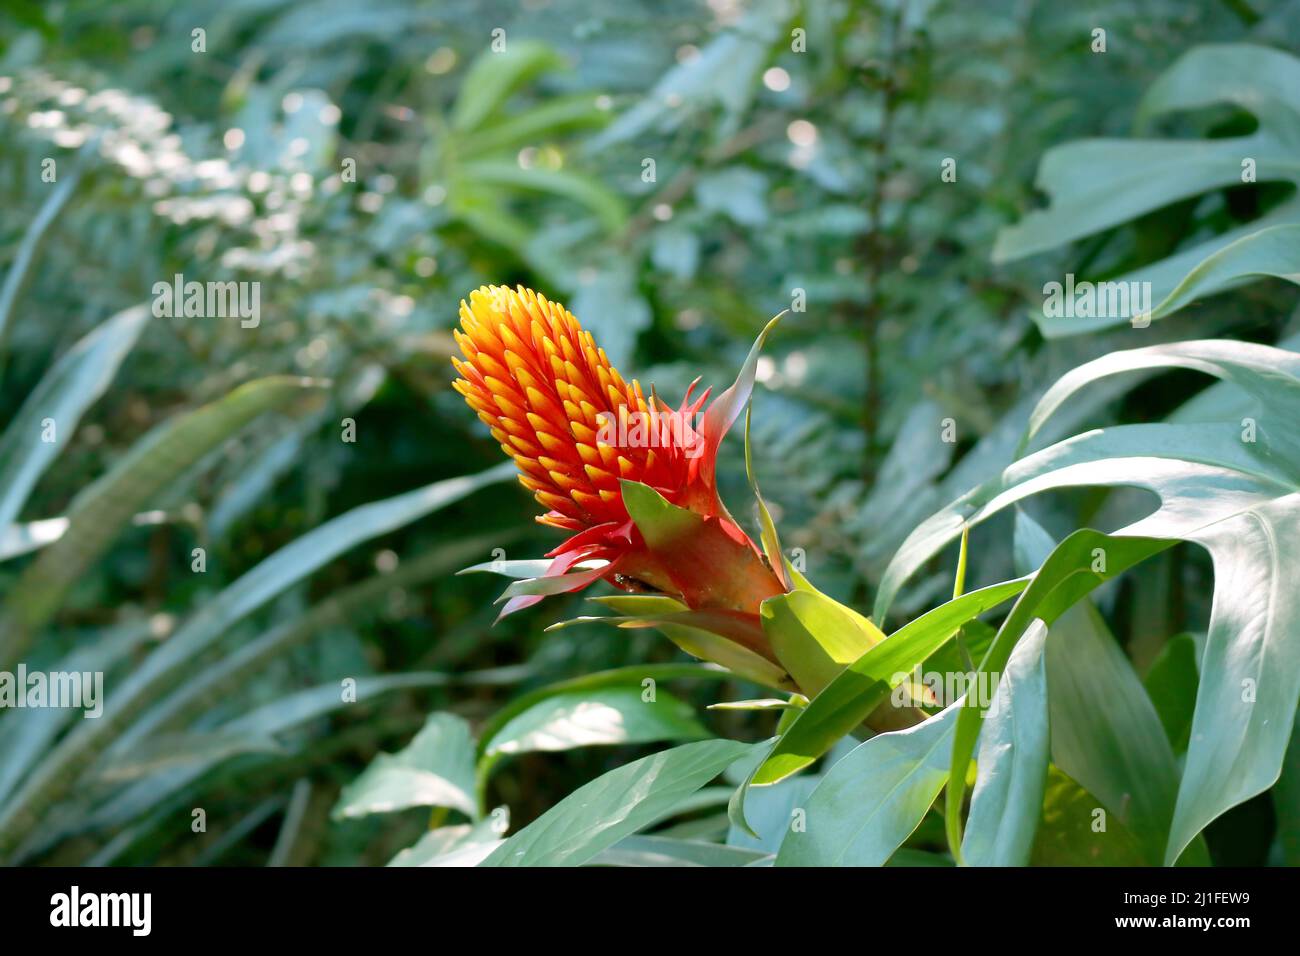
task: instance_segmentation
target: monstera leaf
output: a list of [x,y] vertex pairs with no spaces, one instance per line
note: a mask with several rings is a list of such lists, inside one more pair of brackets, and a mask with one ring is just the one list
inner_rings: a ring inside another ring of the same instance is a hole
[[[1050,197],[1050,203],[999,234],[993,256],[999,262],[1023,258],[1117,226],[1175,202],[1247,182],[1288,182],[1300,185],[1300,60],[1278,50],[1242,44],[1200,46],[1186,53],[1153,84],[1138,107],[1137,126],[1143,132],[1156,117],[1229,103],[1252,114],[1259,124],[1249,135],[1207,139],[1091,139],[1066,143],[1047,151],[1041,162],[1036,185]],[[1205,238],[1203,228],[1192,228],[1193,239],[1171,255],[1111,279],[1116,283],[1150,282],[1150,319],[1163,318],[1192,301],[1257,277],[1274,276],[1300,283],[1300,198],[1293,197],[1266,211],[1260,218]],[[1051,338],[1125,324],[1136,310],[1108,310],[1109,316],[1035,317],[1044,334]]]
[[[1188,746],[1164,852],[1164,863],[1173,863],[1206,825],[1230,808],[1270,787],[1279,776],[1300,693],[1300,598],[1291,582],[1300,552],[1300,444],[1293,427],[1300,410],[1300,356],[1278,349],[1240,342],[1198,341],[1114,353],[1073,370],[1045,394],[1031,418],[1026,445],[1054,412],[1095,381],[1129,371],[1169,368],[1193,369],[1230,382],[1253,400],[1257,411],[1238,422],[1124,425],[1086,432],[1027,456],[924,522],[908,538],[886,572],[876,602],[876,617],[882,618],[902,583],[963,530],[1032,495],[1055,489],[1086,486],[1133,486],[1155,493],[1160,504],[1149,516],[1107,535],[1085,529],[1070,536],[1052,552],[1008,616],[980,667],[993,674],[1001,670],[1018,640],[1036,618],[1050,624],[1099,583],[1181,540],[1206,548],[1213,559],[1216,587]],[[950,841],[960,840],[958,808],[979,731],[979,708],[968,705],[958,721],[948,793]]]

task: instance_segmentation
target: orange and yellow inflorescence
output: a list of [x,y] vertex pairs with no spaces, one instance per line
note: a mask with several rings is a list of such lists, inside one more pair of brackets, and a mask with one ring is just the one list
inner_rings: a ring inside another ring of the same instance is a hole
[[[626,591],[652,591],[676,599],[692,610],[710,608],[731,616],[723,623],[757,648],[762,639],[757,613],[762,599],[782,591],[783,581],[727,512],[717,493],[714,470],[718,446],[737,413],[737,402],[715,402],[700,418],[698,431],[691,423],[709,398],[707,390],[674,410],[620,375],[571,312],[531,290],[490,286],[474,291],[460,309],[461,325],[455,336],[465,359],[453,360],[460,377],[454,384],[520,470],[520,480],[549,511],[538,520],[573,533],[546,556],[552,559],[541,580],[515,582],[502,615],[536,604],[547,594],[573,592],[601,579]],[[641,521],[658,522],[649,538],[629,513],[624,494],[631,483],[647,486],[654,494],[638,492]],[[645,511],[656,494],[665,506]]]
[[476,290],[460,306],[461,329],[454,333],[465,360],[452,360],[461,378],[453,383],[521,471],[520,480],[550,512],[538,520],[572,531],[627,519],[618,479],[633,479],[657,488],[672,489],[684,487],[691,465],[693,433],[686,427],[675,442],[665,431],[662,441],[620,444],[609,437],[627,433],[626,421],[633,416],[674,415],[654,397],[646,398],[638,381],[626,382],[568,309],[529,289],[491,286]]

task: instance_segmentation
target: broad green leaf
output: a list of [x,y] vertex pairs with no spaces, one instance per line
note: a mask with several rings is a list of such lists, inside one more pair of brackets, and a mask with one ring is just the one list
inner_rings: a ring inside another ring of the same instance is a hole
[[194,464],[264,412],[288,409],[319,389],[319,383],[290,377],[271,377],[240,386],[220,400],[163,423],[138,442],[108,473],[79,493],[68,508],[68,530],[25,569],[16,587],[11,591],[0,626],[0,663],[19,659],[38,631],[54,615],[68,590],[103,553],[130,518]]
[[1099,800],[1054,766],[1049,770],[1042,807],[1030,864],[1034,866],[1085,866],[1140,867],[1149,865],[1139,842],[1118,818],[1109,813]]
[[480,865],[487,866],[581,866],[624,838],[671,814],[676,806],[750,751],[753,745],[729,740],[710,740],[690,743],[637,760],[602,776],[578,789],[500,846]]
[[[18,517],[24,503],[42,474],[69,443],[84,412],[104,393],[150,317],[148,307],[136,306],[107,319],[75,344],[48,370],[0,435],[0,532],[6,531]],[[55,429],[55,441],[42,440],[43,422],[48,419]]]
[[497,822],[490,816],[476,823],[444,827],[428,831],[414,845],[397,853],[387,865],[395,867],[474,867],[503,842],[496,832]]
[[1283,866],[1300,866],[1300,714],[1298,714],[1286,752],[1281,773],[1272,791],[1273,806],[1277,822],[1274,852]]
[[758,770],[752,782],[756,785],[772,784],[808,766],[861,723],[889,697],[891,691],[909,677],[913,668],[949,640],[962,625],[1024,590],[1027,582],[1019,579],[970,592],[915,619],[866,652],[828,684],[799,715]]
[[[1300,409],[1298,355],[1248,343],[1222,341],[1181,343],[1113,354],[1075,370],[1047,393],[1033,417],[1029,435],[1072,394],[1095,380],[1135,368],[1186,367],[1222,377],[1258,399],[1261,409],[1254,433],[1220,424],[1119,426],[1095,431],[1055,444],[1023,459],[916,528],[886,571],[876,605],[881,615],[903,580],[968,525],[973,525],[1028,496],[1057,488],[1131,486],[1153,491],[1160,503],[1152,514],[1092,544],[1105,555],[1109,575],[1183,539],[1207,548],[1215,565],[1215,592],[1190,741],[1164,860],[1173,864],[1207,824],[1231,807],[1268,788],[1277,777],[1300,692],[1300,651],[1291,637],[1300,630],[1300,603],[1283,583],[1300,549],[1300,446],[1292,426]],[[1078,550],[1020,600],[1026,609],[1048,597],[1051,609],[1032,613],[1048,621],[1097,583],[1088,581],[1093,556]],[[994,647],[1006,654],[1030,619],[1014,611]],[[957,765],[968,759],[974,729],[959,722]],[[1006,657],[985,662],[996,670]],[[959,822],[949,813],[950,828]]]
[[[1213,341],[1191,341],[1115,352],[1078,367],[1065,374],[1042,396],[1031,415],[1019,452],[1023,453],[1032,439],[1045,427],[1049,419],[1075,400],[1081,390],[1111,376],[1146,371],[1179,368],[1202,372],[1244,391],[1266,407],[1271,407],[1283,413],[1300,412],[1300,354],[1245,342]],[[1252,449],[1242,449],[1241,432],[1237,430],[1237,441],[1227,448],[1205,448],[1206,462],[1248,469],[1259,469],[1262,475],[1286,481],[1290,471],[1266,471],[1268,454],[1249,455]],[[1153,443],[1158,434],[1178,434],[1165,425],[1142,432],[1154,441],[1147,451],[1151,454],[1169,454],[1163,443]],[[1208,433],[1188,432],[1191,436]]]
[[866,652],[884,640],[884,635],[870,620],[819,592],[800,589],[763,601],[760,612],[764,630],[777,657],[806,696],[813,697],[829,684],[845,667],[862,657]]
[[637,867],[725,867],[757,865],[770,858],[770,854],[738,847],[706,842],[649,835],[632,835],[623,839],[594,858],[589,865]]
[[[1129,829],[1144,850],[1148,865],[1160,865],[1178,788],[1178,766],[1162,725],[1133,668],[1092,603],[1086,597],[1054,621],[1045,652],[1053,763],[1090,793]],[[1028,570],[1045,563],[1055,544],[1049,535],[1024,512],[1016,512],[1015,547],[1017,570]]]
[[918,826],[942,788],[945,781],[955,719],[961,708],[956,705],[908,730],[885,733],[869,739],[832,766],[807,799],[805,827],[791,829],[783,841],[775,863],[779,866],[883,866]]
[[[1104,581],[1168,546],[1167,542],[1137,538],[1117,540],[1086,529],[1071,534],[1052,552],[1016,602],[978,668],[980,674],[1001,674],[1016,644],[1036,621],[1049,628],[1082,597]],[[954,858],[961,862],[961,811],[966,785],[967,773],[988,704],[968,697],[964,706],[957,708],[951,765],[946,796],[945,822]],[[1099,548],[1106,557],[1105,570],[1100,570],[1094,554]]]
[[480,761],[486,756],[487,746],[515,718],[551,697],[632,684],[639,686],[647,679],[657,683],[689,679],[722,681],[732,679],[733,675],[719,667],[706,664],[679,663],[634,665],[584,675],[540,688],[524,694],[497,710],[480,728],[478,750]]
[[427,719],[423,728],[407,746],[395,754],[380,753],[359,777],[343,788],[332,814],[335,820],[403,810],[418,806],[445,807],[458,810],[472,819],[478,816],[474,793],[474,744],[468,724],[460,717],[445,713],[432,713]]
[[[1241,157],[1255,155],[1263,162],[1278,160],[1288,167],[1294,164],[1276,146],[1259,136],[1198,142],[1109,139],[1082,140],[1055,147],[1044,153],[1035,185],[1053,200],[1047,208],[1030,213],[1000,233],[993,252],[995,263],[1018,259],[1115,226],[1177,200],[1212,189],[1241,183]],[[1092,319],[1094,330],[1116,320]],[[1151,176],[1154,168],[1160,168],[1165,175]]]
[[[1138,124],[1144,128],[1160,116],[1230,103],[1255,115],[1259,127],[1251,134],[1230,138],[1200,139],[1083,140],[1059,145],[1043,155],[1036,185],[1050,196],[1049,207],[1026,214],[1020,222],[1000,233],[994,249],[995,262],[1023,257],[1108,229],[1179,200],[1242,183],[1244,159],[1252,160],[1259,182],[1286,181],[1300,185],[1300,164],[1295,157],[1300,135],[1300,105],[1293,93],[1300,71],[1300,60],[1280,50],[1245,44],[1213,44],[1191,49],[1156,80],[1138,108]],[[1182,248],[1170,256],[1111,279],[1116,283],[1150,282],[1153,318],[1162,318],[1193,300],[1258,276],[1275,276],[1299,282],[1294,231],[1300,219],[1300,203],[1293,197],[1252,222]],[[1129,316],[1109,313],[1106,317],[1035,317],[1045,335],[1054,336],[1090,332],[1129,321]]]
[[708,731],[701,725],[688,705],[664,691],[656,690],[653,700],[645,701],[643,687],[638,682],[625,685],[572,691],[547,697],[513,718],[485,743],[484,751],[487,756],[511,755],[535,751],[558,751],[587,746],[639,743],[663,740],[691,740],[708,736]]
[[[733,821],[727,837],[727,844],[771,854],[779,852],[783,840],[796,822],[796,811],[807,806],[807,799],[822,780],[822,774],[799,774],[771,786],[749,788],[743,799],[745,821]],[[852,738],[848,738],[849,743],[857,744]]]
[[1046,626],[1032,627],[1015,648],[996,687],[994,700],[981,731],[977,763],[978,769],[961,854],[968,864],[982,866],[1023,866],[1028,863],[1042,806],[1050,749],[1048,690],[1044,646],[1048,636]]
[[1195,638],[1191,634],[1181,633],[1170,638],[1146,674],[1143,683],[1174,751],[1179,754],[1186,751],[1189,741],[1199,682],[1197,663],[1199,654]]
[[1289,223],[1262,228],[1228,244],[1208,256],[1192,269],[1166,297],[1152,308],[1150,319],[1161,319],[1196,300],[1231,287],[1246,279],[1272,277],[1300,284],[1300,224]]

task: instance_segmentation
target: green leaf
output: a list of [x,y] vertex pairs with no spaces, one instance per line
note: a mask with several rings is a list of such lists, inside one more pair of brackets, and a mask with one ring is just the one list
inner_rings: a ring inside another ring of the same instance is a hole
[[[302,614],[281,622],[227,655],[195,677],[184,681],[167,697],[139,717],[114,742],[108,753],[115,756],[126,754],[163,728],[183,726],[220,702],[289,651],[343,622],[359,623],[368,614],[374,614],[393,589],[415,587],[444,575],[490,544],[498,544],[505,540],[499,530],[482,535],[451,541],[422,554],[404,557],[396,571],[382,572],[327,597]],[[479,678],[471,671],[448,678],[448,682],[468,683]]]
[[[728,844],[762,850],[773,855],[777,853],[783,840],[796,818],[795,809],[805,807],[807,798],[822,779],[822,774],[814,773],[800,774],[770,785],[753,788],[750,784],[754,771],[767,755],[769,747],[756,750],[747,760],[739,762],[729,769],[727,776],[740,782],[728,802],[729,831],[727,837]],[[825,758],[824,767],[832,766],[858,746],[859,741],[850,736],[840,739]]]
[[1194,301],[1232,287],[1247,279],[1270,277],[1284,279],[1300,285],[1300,224],[1281,224],[1260,229],[1230,243],[1209,255],[1190,271],[1168,295],[1152,308],[1150,318],[1154,320],[1164,318]]
[[641,743],[664,740],[687,740],[708,737],[708,731],[701,725],[688,705],[666,692],[656,690],[654,701],[645,701],[640,683],[572,691],[549,696],[511,719],[485,743],[484,752],[487,756],[508,755],[537,751],[558,751],[587,746]]
[[629,515],[651,549],[669,549],[685,538],[698,532],[705,524],[705,518],[697,513],[670,503],[656,490],[642,483],[626,479],[620,480],[622,498]]
[[[492,573],[520,580],[528,580],[541,578],[552,563],[550,559],[541,559],[495,560],[472,565],[457,572],[458,576],[473,573]],[[578,562],[575,567],[581,570],[590,570],[603,564],[603,562]]]
[[466,162],[457,167],[456,178],[469,184],[472,189],[497,191],[512,190],[545,194],[571,201],[587,208],[608,232],[615,233],[625,225],[627,214],[623,199],[595,177],[567,170],[554,170],[541,167],[522,168],[515,160],[484,160]]
[[758,865],[770,858],[770,854],[743,848],[699,841],[649,835],[634,835],[626,837],[613,846],[603,851],[591,861],[593,865],[640,867],[725,867]]
[[1189,742],[1199,681],[1197,666],[1198,651],[1196,640],[1191,634],[1183,633],[1171,637],[1149,669],[1143,683],[1175,753],[1185,753]]
[[[59,181],[42,204],[40,209],[27,226],[0,290],[0,345],[4,341],[9,323],[46,237],[59,214],[77,189],[81,179],[81,170],[74,169]],[[87,153],[98,147],[97,136],[84,146],[82,152]]]
[[714,623],[710,615],[689,611],[685,605],[667,596],[653,595],[617,595],[590,599],[624,613],[622,617],[589,617],[552,625],[548,630],[576,623],[606,623],[625,628],[654,627],[685,652],[700,660],[718,664],[735,674],[762,686],[785,690],[794,690],[793,682],[784,670],[764,657],[720,633],[715,633],[702,626]]
[[980,866],[1025,866],[1029,860],[1042,805],[1050,752],[1048,688],[1044,649],[1048,629],[1041,625],[1031,628],[1015,648],[994,693],[995,697],[981,732],[977,762],[978,773],[971,800],[969,816],[961,853],[968,864]]
[[513,93],[541,75],[565,67],[565,62],[558,52],[540,41],[510,40],[503,51],[485,50],[474,61],[460,84],[460,92],[452,112],[451,125],[455,133],[462,134],[479,128]]
[[[83,414],[106,390],[122,362],[133,347],[151,314],[144,305],[125,310],[106,320],[81,339],[52,366],[21,406],[0,437],[0,530],[8,529],[18,517],[24,503],[40,477],[68,444]],[[55,441],[42,441],[42,422],[49,418],[56,428]]]
[[474,793],[474,744],[468,724],[461,718],[447,713],[435,713],[428,716],[423,728],[408,745],[396,754],[379,754],[360,776],[343,788],[332,814],[335,820],[403,810],[418,806],[445,807],[458,810],[473,819],[478,816]]
[[[356,678],[355,699],[344,695],[339,682],[324,683],[275,699],[219,726],[227,734],[257,734],[265,737],[288,732],[343,708],[352,707],[397,690],[425,688],[444,685],[447,677],[440,673],[408,673]],[[188,766],[171,768],[151,775],[125,788],[103,803],[87,818],[74,821],[69,829],[73,832],[83,829],[114,829],[124,826],[145,811],[179,798],[196,786],[227,755],[216,755]],[[46,843],[68,834],[57,831],[43,834]],[[41,850],[39,845],[26,847],[32,853]]]
[[792,828],[783,841],[776,862],[778,866],[883,866],[917,827],[942,788],[945,779],[955,718],[961,708],[954,706],[910,729],[876,735],[833,765],[806,801],[806,827]]
[[598,98],[588,93],[555,97],[532,105],[524,112],[484,124],[473,133],[463,137],[455,144],[456,156],[470,158],[498,152],[512,152],[563,132],[586,128],[598,128],[608,122],[611,114],[597,105]]
[[[796,819],[795,811],[807,807],[807,799],[822,780],[822,775],[809,773],[795,776],[770,786],[748,787],[745,781],[736,792],[745,791],[740,799],[735,800],[736,810],[743,803],[744,820],[733,819],[727,838],[728,844],[772,854],[777,853]],[[849,737],[848,742],[854,745],[858,742]]]
[[516,472],[513,463],[507,462],[478,474],[445,480],[387,499],[359,506],[304,534],[254,567],[214,597],[109,693],[102,718],[82,722],[50,751],[40,765],[0,809],[0,856],[9,851],[17,838],[35,822],[39,809],[67,792],[90,763],[149,704],[167,692],[195,666],[195,661],[236,623],[352,546],[402,527],[483,487],[513,477]]
[[580,866],[626,837],[666,817],[680,803],[750,751],[753,745],[727,740],[709,740],[687,744],[637,760],[604,775],[578,789],[496,849],[482,866]]
[[760,610],[763,629],[777,657],[806,696],[815,696],[843,670],[884,639],[884,634],[871,621],[849,608],[816,591],[800,589],[764,600]]
[[768,507],[760,491],[752,463],[750,433],[752,403],[746,406],[744,436],[745,464],[747,477],[756,502],[760,528],[760,540],[769,564],[784,586],[788,588],[790,584],[786,570],[786,563],[781,547],[775,523]]
[[[1016,644],[1031,626],[1039,621],[1050,628],[1061,615],[1097,585],[1168,546],[1168,542],[1140,539],[1114,539],[1089,530],[1081,530],[1070,535],[1053,551],[1016,602],[978,668],[977,674],[1001,674]],[[945,822],[954,858],[961,862],[961,811],[968,769],[987,705],[983,700],[967,698],[964,706],[958,708],[946,801]],[[1095,555],[1099,548],[1106,557],[1105,570],[1099,570]]]
[[804,768],[864,721],[917,666],[951,638],[959,627],[1022,591],[1028,582],[1019,579],[970,592],[922,615],[889,636],[840,673],[799,715],[758,770],[753,781],[757,786],[774,783]]
[[796,702],[803,695],[792,695],[793,699],[769,698],[722,702],[708,705],[708,710],[747,711],[782,711],[790,709],[799,709],[806,705],[806,699]]
[[1284,866],[1300,866],[1300,714],[1298,714],[1286,752],[1281,773],[1272,791],[1273,804],[1277,822],[1275,850]]
[[732,679],[733,675],[720,667],[704,664],[679,663],[634,665],[584,675],[540,688],[524,694],[497,710],[480,729],[478,752],[480,760],[486,756],[487,747],[512,720],[550,697],[631,684],[639,686],[647,679],[660,683],[669,681],[690,679],[719,681]]
[[[1300,137],[1300,105],[1293,93],[1300,75],[1300,60],[1280,50],[1245,44],[1213,44],[1191,49],[1155,81],[1138,109],[1138,125],[1144,127],[1160,116],[1230,103],[1255,115],[1259,127],[1247,136],[1204,139],[1083,140],[1059,145],[1043,155],[1036,184],[1050,197],[1049,207],[1026,214],[1019,223],[1000,232],[994,250],[995,262],[1028,256],[1113,227],[1170,204],[1214,190],[1241,185],[1244,159],[1253,159],[1259,182],[1283,180],[1300,186],[1300,166],[1294,149]],[[1152,319],[1167,316],[1197,297],[1209,295],[1256,276],[1274,276],[1300,282],[1296,242],[1300,202],[1292,197],[1255,220],[1181,249],[1169,256],[1109,280],[1118,283],[1143,282],[1151,285]],[[1048,337],[1095,331],[1128,322],[1131,316],[1110,314],[1105,317],[1050,317],[1039,314],[1033,316]]]
[[475,866],[504,841],[496,833],[497,821],[489,817],[476,823],[438,828],[427,832],[412,846],[397,853],[387,865],[394,867],[464,867]]
[[720,142],[736,133],[756,93],[761,88],[760,75],[769,62],[772,48],[780,39],[790,14],[788,0],[759,0],[745,8],[743,15],[733,28],[718,32],[691,61],[672,66],[647,94],[587,145],[591,153],[602,153],[611,145],[636,140],[655,131],[664,132],[690,121],[701,112],[720,108],[724,117],[720,123],[710,124]]
[[1141,845],[1119,819],[1108,813],[1100,801],[1053,765],[1049,770],[1040,820],[1030,862],[1034,866],[1081,866],[1142,867],[1148,864]]
[[[1089,486],[1135,486],[1154,492],[1161,504],[1152,514],[1090,544],[1079,538],[1048,576],[1041,571],[1005,624],[984,665],[996,671],[1033,614],[1049,622],[1096,584],[1087,548],[1098,547],[1107,559],[1107,577],[1183,539],[1206,547],[1215,563],[1216,585],[1192,729],[1164,862],[1173,864],[1207,824],[1231,807],[1268,788],[1277,777],[1300,692],[1300,650],[1290,636],[1300,631],[1300,600],[1283,583],[1300,553],[1300,445],[1293,428],[1300,411],[1299,357],[1290,352],[1242,342],[1208,341],[1181,343],[1113,354],[1074,370],[1048,392],[1033,415],[1027,440],[1049,415],[1086,384],[1120,372],[1157,367],[1191,368],[1224,378],[1260,402],[1255,434],[1222,424],[1118,426],[1086,433],[1031,454],[922,524],[905,542],[883,577],[876,609],[882,614],[901,582],[968,524],[973,525],[1031,495],[1053,489]],[[954,776],[969,758],[975,727],[959,721]],[[961,786],[951,786],[948,799],[959,799]],[[959,820],[949,812],[948,827],[959,827]],[[1029,609],[1046,599],[1051,608]]]
[[67,592],[107,548],[131,517],[199,460],[259,416],[269,411],[289,409],[321,385],[305,378],[273,377],[247,383],[215,402],[163,423],[143,438],[101,478],[79,493],[68,508],[68,530],[26,569],[10,595],[0,627],[0,663],[20,658],[40,627],[44,626],[57,610]]
[[[1085,597],[1053,623],[1045,657],[1051,720],[1052,761],[1119,819],[1140,844],[1149,865],[1160,865],[1178,788],[1178,766],[1159,719],[1132,666],[1091,602]],[[1026,514],[1017,511],[1015,533],[1017,570],[1026,570],[1045,563],[1055,544],[1049,535]]]

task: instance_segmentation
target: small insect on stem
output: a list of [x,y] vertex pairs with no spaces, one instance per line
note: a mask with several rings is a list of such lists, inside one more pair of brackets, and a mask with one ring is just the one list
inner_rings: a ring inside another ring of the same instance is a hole
[[635,593],[652,594],[660,594],[664,593],[662,590],[636,578],[627,575],[616,573],[614,576],[614,583],[619,587],[627,591]]

